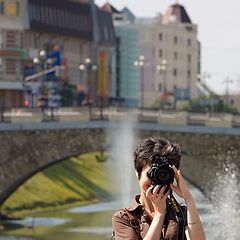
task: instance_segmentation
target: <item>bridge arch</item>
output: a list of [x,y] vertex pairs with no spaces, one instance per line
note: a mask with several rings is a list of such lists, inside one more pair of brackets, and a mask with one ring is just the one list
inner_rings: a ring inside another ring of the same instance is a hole
[[[0,204],[2,204],[9,195],[13,191],[28,178],[38,171],[56,162],[67,158],[70,156],[76,156],[82,153],[96,151],[102,148],[104,144],[111,144],[107,131],[115,132],[119,125],[117,123],[113,125],[103,122],[90,122],[88,123],[77,123],[69,125],[58,123],[42,123],[37,126],[31,126],[22,124],[17,127],[13,125],[11,130],[0,131],[0,167],[0,174],[1,178],[0,185]],[[224,157],[227,153],[232,152],[231,160],[239,166],[238,160],[240,148],[240,135],[237,130],[233,132],[220,131],[220,129],[208,128],[202,127],[198,128],[156,124],[134,124],[133,130],[140,139],[147,137],[160,135],[176,142],[180,143],[185,153],[181,164],[183,173],[189,180],[205,192],[211,191],[211,183],[216,177],[217,165],[219,165],[219,156],[223,156],[221,161],[224,161]]]

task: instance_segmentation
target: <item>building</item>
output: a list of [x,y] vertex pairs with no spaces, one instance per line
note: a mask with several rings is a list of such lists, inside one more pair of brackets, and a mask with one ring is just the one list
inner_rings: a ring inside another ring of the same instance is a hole
[[136,61],[140,51],[139,37],[139,28],[134,22],[135,18],[133,14],[126,8],[123,9],[123,11],[119,11],[108,3],[107,3],[100,8],[112,14],[113,22],[114,24],[117,41],[115,52],[116,64],[115,81],[113,81],[112,94],[113,104],[119,104],[124,106],[133,107],[139,106],[140,92],[141,92],[140,87],[139,80],[141,75],[134,63]]
[[172,97],[176,108],[177,107],[181,107],[182,103],[192,98],[197,98],[197,76],[199,69],[199,44],[197,38],[197,25],[192,23],[192,22],[184,7],[179,4],[173,4],[167,9],[166,13],[161,16],[155,27],[155,40],[154,44],[155,48],[155,64],[159,70],[159,76],[154,83],[156,83],[155,90],[159,90],[161,93],[161,98],[167,100]]
[[[115,43],[115,35],[110,13],[101,10],[95,5],[93,1],[47,0],[0,0],[0,104],[5,107],[22,106],[26,97],[31,96],[31,105],[36,107],[36,100],[39,95],[43,93],[42,86],[44,83],[49,88],[49,82],[53,82],[66,81],[75,87],[78,96],[75,100],[74,104],[79,105],[86,103],[98,101],[100,97],[104,98],[108,96],[111,83],[112,54]],[[56,65],[64,65],[64,69],[60,77],[56,76],[55,72],[51,72],[46,75],[41,76],[31,81],[25,82],[24,78],[37,72],[51,68]],[[33,65],[33,59],[37,57],[42,61],[35,61],[38,65]],[[81,64],[84,68],[78,68]]]
[[[174,4],[170,6],[165,13],[159,15],[154,18],[135,18],[131,12],[126,8],[120,11],[117,10],[108,3],[102,7],[112,13],[117,38],[119,46],[117,52],[117,64],[116,85],[118,96],[125,99],[124,104],[128,106],[133,105],[143,107],[181,108],[189,99],[197,97],[197,75],[200,71],[200,44],[197,39],[197,25],[192,22],[188,14],[183,6],[179,4]],[[144,62],[139,63],[139,58],[143,58]],[[131,63],[136,62],[135,66]]]

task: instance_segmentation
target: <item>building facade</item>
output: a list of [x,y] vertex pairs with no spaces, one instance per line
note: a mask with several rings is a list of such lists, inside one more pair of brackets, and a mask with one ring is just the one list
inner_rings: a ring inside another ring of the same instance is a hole
[[[120,94],[125,100],[125,104],[129,106],[130,99],[133,95],[135,98],[134,105],[143,107],[180,108],[190,99],[197,97],[197,75],[200,70],[200,44],[197,39],[197,25],[192,22],[184,7],[179,4],[174,4],[170,6],[165,13],[153,18],[134,18],[131,12],[127,9],[119,11],[114,8],[108,3],[103,7],[112,13],[116,34],[119,39],[118,43],[121,50],[119,54],[119,69],[117,77],[118,81],[117,88],[118,86]],[[144,57],[144,63],[140,66],[134,66],[132,63],[140,58],[138,57]],[[127,92],[122,91],[121,89],[127,89]]]
[[155,49],[155,64],[159,73],[156,79],[155,91],[156,90],[160,91],[162,100],[170,101],[176,107],[180,107],[184,102],[197,97],[197,76],[199,68],[199,46],[197,38],[197,25],[192,23],[188,14],[183,6],[179,4],[172,4],[167,10],[165,14],[159,17],[159,21],[155,26],[155,31],[154,43]]
[[[113,48],[115,44],[115,36],[111,18],[111,15],[101,10],[95,5],[93,1],[41,0],[0,0],[0,102],[1,106],[9,107],[16,106],[23,106],[25,98],[29,93],[32,97],[32,106],[36,106],[36,97],[40,95],[39,90],[43,81],[50,82],[66,81],[75,87],[77,96],[73,104],[79,105],[86,103],[98,101],[100,95],[105,97],[109,94],[109,90],[111,85],[111,63]],[[23,80],[28,76],[43,70],[48,69],[56,65],[63,65],[64,67],[60,77],[51,72],[45,75],[38,77],[32,81],[26,82]],[[33,61],[36,57],[43,58],[41,64],[33,65]],[[42,50],[45,50],[45,56],[41,56]],[[84,68],[78,67],[83,64]]]

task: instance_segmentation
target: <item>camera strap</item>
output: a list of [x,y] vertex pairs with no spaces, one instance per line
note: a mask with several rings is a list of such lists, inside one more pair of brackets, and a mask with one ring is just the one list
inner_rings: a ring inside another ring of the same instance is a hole
[[178,240],[185,240],[186,238],[185,232],[186,222],[185,216],[182,209],[180,205],[171,193],[170,196],[170,202],[176,218],[176,220],[178,224]]

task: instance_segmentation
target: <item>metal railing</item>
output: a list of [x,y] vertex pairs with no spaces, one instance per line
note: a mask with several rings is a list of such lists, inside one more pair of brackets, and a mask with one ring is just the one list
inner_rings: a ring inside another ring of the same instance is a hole
[[101,109],[98,107],[83,106],[81,107],[71,107],[49,108],[0,108],[0,123],[23,123],[32,122],[75,121],[92,121],[96,120],[111,121],[117,121],[129,119],[130,117],[133,121],[172,124],[185,125],[208,126],[216,127],[239,128],[240,126],[240,115],[233,115],[225,113],[192,113],[180,111],[169,111],[146,109],[132,109],[120,107],[105,107]]

